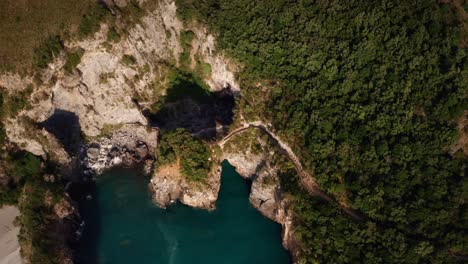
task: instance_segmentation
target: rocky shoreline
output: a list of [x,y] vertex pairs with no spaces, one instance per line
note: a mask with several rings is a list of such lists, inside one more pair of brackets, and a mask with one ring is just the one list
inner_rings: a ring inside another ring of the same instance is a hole
[[93,177],[103,173],[104,171],[117,166],[131,167],[144,163],[144,171],[148,174],[152,172],[155,150],[157,146],[158,134],[159,132],[157,128],[146,127],[139,125],[126,125],[112,133],[109,137],[104,137],[93,140],[82,148],[80,155],[80,162],[84,176]]
[[221,178],[221,170],[218,164],[210,173],[207,177],[206,182],[193,182],[180,175],[178,168],[173,168],[166,166],[164,166],[155,170],[149,183],[149,187],[153,194],[153,199],[158,206],[164,208],[178,201],[188,206],[208,210],[214,210],[220,188]]
[[191,182],[181,175],[177,164],[154,169],[154,163],[157,157],[152,154],[157,147],[157,135],[159,131],[155,128],[147,133],[143,133],[137,136],[130,131],[135,131],[135,126],[129,131],[128,127],[117,131],[111,136],[94,141],[87,145],[85,153],[81,161],[85,174],[91,177],[95,177],[107,170],[117,166],[133,167],[143,164],[145,173],[152,176],[148,186],[153,195],[153,200],[159,207],[164,208],[178,201],[188,206],[208,210],[214,210],[220,188],[221,176],[221,161],[227,160],[243,178],[252,181],[249,198],[251,205],[268,218],[282,225],[282,237],[283,245],[291,254],[294,261],[299,257],[297,241],[294,236],[293,218],[289,208],[289,201],[282,193],[276,169],[271,161],[273,156],[280,154],[265,147],[260,153],[254,154],[249,150],[238,152],[230,152],[223,149],[221,154],[204,183]]
[[[92,179],[115,166],[134,167],[143,165],[145,173],[152,176],[149,186],[156,204],[164,208],[177,200],[189,206],[210,210],[214,210],[220,187],[221,175],[220,163],[225,160],[232,164],[241,176],[252,181],[252,188],[249,198],[252,205],[268,218],[283,225],[283,244],[295,258],[296,252],[292,218],[287,201],[282,192],[274,165],[270,158],[277,153],[265,149],[255,155],[245,148],[233,153],[221,147],[221,152],[210,156],[213,165],[205,182],[191,182],[177,174],[178,168],[154,168],[159,131],[150,125],[143,113],[145,107],[155,103],[155,79],[161,86],[168,67],[160,61],[175,61],[175,66],[179,66],[179,59],[184,50],[179,40],[181,32],[190,30],[196,35],[191,44],[190,56],[193,70],[196,57],[204,63],[211,65],[212,72],[203,78],[212,92],[229,90],[230,94],[240,94],[240,89],[235,79],[236,66],[215,49],[215,38],[204,28],[192,25],[188,27],[177,18],[175,1],[164,0],[158,7],[141,18],[141,23],[128,30],[128,36],[111,46],[105,41],[110,25],[103,24],[100,30],[90,39],[70,41],[64,44],[67,49],[82,49],[84,53],[76,69],[71,73],[64,72],[65,54],[60,55],[39,76],[40,82],[17,75],[0,75],[0,86],[10,93],[23,90],[29,85],[35,88],[29,99],[31,106],[4,122],[8,140],[26,151],[50,160],[60,168],[62,178],[70,183],[65,190],[83,195],[80,185],[92,183]],[[71,200],[75,195],[70,194],[56,209],[58,230],[67,230],[66,234],[72,233],[78,238],[84,226],[80,219],[77,205]],[[228,126],[215,121],[212,126],[199,131],[211,130],[224,132]],[[121,62],[123,56],[132,56],[136,62],[131,66]],[[64,254],[70,256],[71,249],[64,245]],[[216,145],[221,142],[209,142],[212,147]],[[65,224],[65,219],[70,219],[72,224]]]
[[240,153],[224,153],[222,158],[229,162],[243,178],[247,179],[252,181],[249,200],[253,207],[257,209],[263,215],[271,220],[281,224],[282,228],[282,245],[290,252],[293,262],[296,263],[300,253],[297,244],[297,240],[294,235],[293,221],[293,217],[290,211],[288,199],[284,196],[281,188],[276,170],[270,161],[270,157],[276,154],[273,152],[265,152],[257,155],[247,151]]

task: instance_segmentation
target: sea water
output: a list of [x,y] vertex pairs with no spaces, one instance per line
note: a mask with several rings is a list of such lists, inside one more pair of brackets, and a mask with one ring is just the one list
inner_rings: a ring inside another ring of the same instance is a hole
[[231,165],[225,161],[222,165],[221,189],[215,210],[210,212],[185,206],[181,204],[175,204],[166,209],[161,209],[154,205],[147,186],[149,179],[134,169],[115,169],[99,177],[92,193],[92,199],[83,201],[80,209],[86,225],[78,252],[80,263],[91,264],[97,263],[104,264],[198,264],[241,264],[245,263],[260,264],[286,264],[290,262],[288,254],[281,245],[281,232],[280,225],[267,219],[251,206],[248,199],[250,188],[249,183],[240,177]]

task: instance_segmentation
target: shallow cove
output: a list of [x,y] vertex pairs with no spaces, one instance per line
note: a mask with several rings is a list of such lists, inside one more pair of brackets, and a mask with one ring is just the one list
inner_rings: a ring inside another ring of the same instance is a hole
[[179,204],[174,205],[165,210],[157,208],[152,202],[147,186],[149,179],[135,170],[125,169],[117,169],[100,176],[93,191],[93,200],[83,201],[81,210],[86,223],[86,227],[79,251],[80,263],[92,264],[121,263],[156,264],[220,263],[231,264],[252,263],[285,264],[290,262],[287,253],[281,245],[280,226],[262,216],[248,201],[249,184],[240,177],[229,163],[222,162],[222,183],[216,210],[212,212],[195,209]]

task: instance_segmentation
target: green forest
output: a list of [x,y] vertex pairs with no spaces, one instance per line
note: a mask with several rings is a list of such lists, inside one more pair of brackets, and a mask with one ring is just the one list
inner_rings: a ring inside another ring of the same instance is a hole
[[[56,176],[55,165],[44,162],[39,158],[29,153],[22,151],[13,150],[4,156],[1,164],[5,174],[8,175],[8,184],[0,187],[0,207],[7,204],[13,204],[19,207],[21,214],[18,218],[17,222],[21,228],[18,237],[21,248],[21,252],[25,259],[31,263],[60,263],[56,256],[60,255],[60,243],[55,236],[57,235],[49,230],[54,228],[56,217],[53,206],[63,198],[65,193],[61,179]],[[46,180],[44,175],[49,175],[53,180]],[[51,201],[47,201],[47,196]]]
[[459,13],[466,13],[468,5],[460,6],[460,0],[448,4],[443,1],[401,1],[381,0],[377,1],[249,0],[178,0],[178,15],[188,23],[206,23],[218,39],[218,46],[242,65],[241,80],[244,110],[255,111],[255,116],[273,124],[274,130],[289,142],[324,190],[362,214],[365,220],[357,222],[344,215],[336,205],[326,204],[304,194],[297,186],[294,173],[284,170],[283,180],[294,200],[298,235],[302,242],[302,260],[306,263],[455,263],[468,254],[467,182],[465,175],[467,160],[462,151],[449,152],[458,140],[457,122],[468,107],[468,80],[466,36]]

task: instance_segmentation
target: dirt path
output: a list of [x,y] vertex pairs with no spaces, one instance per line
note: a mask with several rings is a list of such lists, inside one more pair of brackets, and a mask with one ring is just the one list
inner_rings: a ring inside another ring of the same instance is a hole
[[[292,162],[295,167],[297,172],[300,177],[300,184],[310,195],[318,197],[328,202],[337,202],[334,198],[321,190],[315,178],[305,170],[300,161],[300,160],[287,143],[283,141],[274,133],[261,121],[253,121],[255,122],[244,123],[242,127],[237,128],[226,136],[218,143],[221,148],[225,146],[223,145],[234,136],[239,134],[247,130],[252,127],[259,129],[265,132],[273,140],[280,150],[280,151],[286,155],[288,159]],[[352,218],[356,220],[363,220],[363,217],[357,212],[348,206],[341,203],[338,203],[344,212]]]
[[[358,221],[369,220],[369,219],[362,215],[362,214],[346,205],[339,202],[333,197],[321,190],[313,175],[309,174],[303,167],[299,159],[288,145],[280,139],[277,135],[270,131],[266,125],[260,121],[255,121],[257,122],[244,123],[243,126],[234,130],[222,139],[219,144],[222,148],[226,142],[232,138],[232,137],[241,133],[252,127],[260,129],[269,135],[278,147],[294,165],[298,174],[300,177],[300,185],[311,195],[320,198],[329,202],[336,202],[347,215],[351,218]],[[407,231],[396,226],[393,223],[376,221],[376,224],[381,227],[391,227],[396,229],[408,236],[415,236],[407,233]],[[453,252],[449,249],[449,255],[460,260],[468,260],[468,255],[459,255]],[[417,237],[413,239],[422,241],[432,240],[426,237]],[[436,240],[431,242],[437,244]]]

